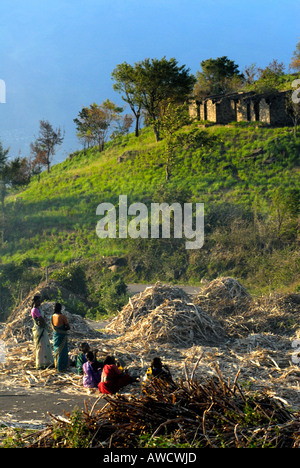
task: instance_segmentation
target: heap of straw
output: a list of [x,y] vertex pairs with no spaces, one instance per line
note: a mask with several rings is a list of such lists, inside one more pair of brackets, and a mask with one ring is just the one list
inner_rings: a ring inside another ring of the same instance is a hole
[[121,340],[127,342],[170,344],[180,347],[190,347],[194,344],[211,345],[223,341],[226,337],[224,332],[218,321],[214,320],[198,306],[192,303],[188,295],[179,288],[156,283],[154,287],[147,288],[144,292],[133,297],[114,320],[107,326],[107,330],[117,333],[123,333]]
[[224,318],[224,316],[229,316],[236,312],[237,308],[248,306],[252,300],[251,296],[238,280],[230,277],[222,277],[214,280],[207,284],[194,299],[194,303],[210,313],[212,316]]
[[181,289],[174,286],[170,286],[157,282],[155,286],[146,288],[142,293],[137,294],[130,298],[128,304],[124,306],[118,315],[112,321],[109,326],[109,330],[119,333],[123,333],[127,331],[130,326],[134,325],[152,310],[163,304],[166,299],[171,300],[177,299],[183,302],[190,302],[189,296]]
[[244,298],[249,298],[251,297],[247,290],[243,287],[239,281],[234,278],[230,277],[219,277],[212,281],[203,289],[199,295],[199,297],[204,296],[210,299],[210,300],[215,299],[219,300],[221,299],[234,300]]

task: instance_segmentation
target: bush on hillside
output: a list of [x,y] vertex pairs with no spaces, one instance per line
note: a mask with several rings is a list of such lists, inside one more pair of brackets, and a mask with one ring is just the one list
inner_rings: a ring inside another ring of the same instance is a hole
[[89,297],[93,304],[93,307],[88,311],[87,317],[93,319],[99,319],[106,315],[110,315],[118,312],[128,301],[129,296],[127,292],[127,286],[122,276],[111,272],[107,272],[103,268],[94,283],[89,285],[90,289],[90,295]]
[[83,295],[83,296],[87,294],[87,289],[86,278],[85,273],[81,265],[73,265],[64,267],[59,270],[55,271],[51,274],[51,278],[57,281],[65,288],[74,293],[79,295]]

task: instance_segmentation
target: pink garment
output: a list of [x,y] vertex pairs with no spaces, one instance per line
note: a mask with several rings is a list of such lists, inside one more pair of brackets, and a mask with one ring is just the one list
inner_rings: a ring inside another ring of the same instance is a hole
[[35,308],[32,308],[31,313],[32,318],[35,319],[41,317],[41,313],[40,313],[39,309]]

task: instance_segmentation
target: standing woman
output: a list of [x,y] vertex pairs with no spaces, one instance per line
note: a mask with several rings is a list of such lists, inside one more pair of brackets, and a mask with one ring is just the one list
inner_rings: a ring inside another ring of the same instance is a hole
[[32,306],[31,313],[34,323],[33,330],[33,336],[35,347],[36,369],[45,368],[53,365],[53,359],[46,322],[45,323],[44,314],[41,307],[41,296],[34,296]]
[[68,352],[68,340],[67,333],[70,328],[68,321],[66,316],[61,313],[62,307],[60,303],[56,303],[54,308],[54,312],[52,316],[53,339],[54,357],[54,361],[55,367],[58,371],[62,371],[66,370],[69,365]]

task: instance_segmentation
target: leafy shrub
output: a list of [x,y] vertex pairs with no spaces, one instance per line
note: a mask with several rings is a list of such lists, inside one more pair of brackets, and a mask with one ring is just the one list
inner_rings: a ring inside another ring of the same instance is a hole
[[87,295],[87,289],[86,278],[85,273],[81,265],[73,265],[64,267],[63,268],[52,273],[51,278],[59,282],[63,287],[76,294],[83,295]]
[[127,292],[127,286],[121,275],[112,272],[108,272],[103,269],[97,280],[94,284],[90,284],[90,294],[89,298],[94,306],[87,312],[87,317],[93,319],[100,319],[104,316],[110,315],[115,313],[123,307],[128,301],[129,296]]

